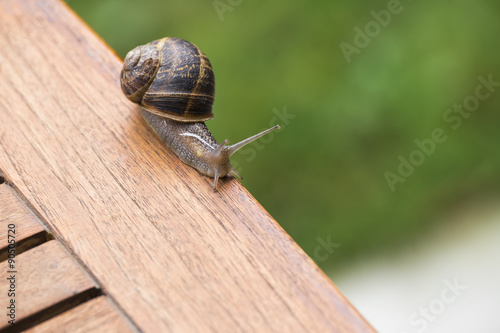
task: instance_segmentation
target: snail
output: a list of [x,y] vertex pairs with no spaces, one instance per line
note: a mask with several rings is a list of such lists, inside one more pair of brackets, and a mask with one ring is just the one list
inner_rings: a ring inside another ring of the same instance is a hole
[[142,116],[163,142],[186,164],[198,170],[201,174],[214,178],[213,189],[217,190],[218,179],[230,174],[242,178],[231,164],[230,158],[236,151],[266,134],[281,127],[277,125],[233,145],[228,145],[228,140],[218,143],[208,129],[204,122],[213,118],[212,107],[214,100],[215,83],[213,70],[207,57],[193,43],[177,38],[166,37],[135,48],[126,55],[120,77],[122,91],[129,100],[139,105]]

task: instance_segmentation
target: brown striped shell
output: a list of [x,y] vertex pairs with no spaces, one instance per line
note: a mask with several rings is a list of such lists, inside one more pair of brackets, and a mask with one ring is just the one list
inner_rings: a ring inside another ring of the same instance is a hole
[[212,107],[214,100],[214,90],[215,86],[214,75],[211,65],[207,57],[193,44],[181,39],[166,37],[135,48],[127,54],[121,74],[121,86],[124,93],[129,100],[138,104],[146,110],[161,117],[184,122],[198,122],[213,119]]

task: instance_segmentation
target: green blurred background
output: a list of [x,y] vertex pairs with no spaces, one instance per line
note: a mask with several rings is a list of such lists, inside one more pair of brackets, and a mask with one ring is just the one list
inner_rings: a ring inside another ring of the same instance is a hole
[[[349,63],[340,48],[342,42],[355,46],[356,26],[363,30],[374,18],[370,11],[386,10],[391,1],[250,1],[246,0],[192,1],[71,0],[67,3],[122,57],[135,46],[166,36],[179,37],[195,43],[210,58],[216,77],[215,118],[207,124],[219,141],[227,138],[236,142],[270,125],[277,111],[291,115],[280,131],[234,157],[247,188],[311,257],[324,269],[331,272],[367,254],[398,251],[433,230],[436,217],[467,200],[500,192],[499,122],[500,88],[479,104],[476,110],[455,130],[442,118],[447,110],[475,93],[479,75],[500,82],[499,2],[491,0],[469,1],[404,1],[385,27],[373,25],[369,44],[352,54]],[[447,137],[403,183],[397,183],[393,192],[384,175],[388,171],[397,174],[400,154],[406,159],[417,147],[413,141],[428,139],[435,128],[441,128]],[[327,242],[336,244],[333,252],[324,247]]]

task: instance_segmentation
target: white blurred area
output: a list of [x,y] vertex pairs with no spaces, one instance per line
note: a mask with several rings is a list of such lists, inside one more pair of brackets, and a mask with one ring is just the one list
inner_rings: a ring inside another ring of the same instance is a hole
[[[432,233],[407,248],[384,258],[376,257],[355,263],[348,269],[330,275],[339,288],[368,321],[381,333],[412,333],[416,332],[439,333],[468,333],[472,332],[493,333],[500,333],[500,197],[478,200],[457,208],[454,213],[447,216]],[[459,286],[457,290],[450,290],[449,285],[457,282]]]

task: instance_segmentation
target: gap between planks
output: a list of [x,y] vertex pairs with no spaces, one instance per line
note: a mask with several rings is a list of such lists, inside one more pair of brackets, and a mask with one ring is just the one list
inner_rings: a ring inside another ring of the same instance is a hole
[[[19,204],[45,229],[16,243],[16,256],[42,245],[51,240],[55,240],[77,268],[82,272],[89,281],[93,283],[96,287],[55,304],[20,321],[13,327],[1,330],[1,333],[21,331],[34,327],[76,307],[100,296],[105,296],[112,307],[129,326],[132,331],[140,332],[139,328],[120,306],[116,302],[111,295],[107,294],[98,280],[86,266],[69,248],[65,243],[55,237],[54,233],[49,225],[39,213],[22,194],[16,187],[2,176],[2,170],[0,170],[0,186],[6,186],[14,196]],[[0,250],[0,263],[7,259],[7,247]]]

